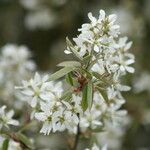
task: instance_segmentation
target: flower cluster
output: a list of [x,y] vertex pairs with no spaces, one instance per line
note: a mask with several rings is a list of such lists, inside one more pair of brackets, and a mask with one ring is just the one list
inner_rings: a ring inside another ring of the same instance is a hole
[[97,143],[102,146],[107,144],[107,148],[109,149],[116,150],[120,150],[121,148],[124,135],[128,128],[130,123],[131,123],[131,121],[129,117],[130,116],[125,116],[124,118],[123,116],[122,122],[118,125],[120,126],[114,126],[109,122],[106,123],[105,126],[104,132],[99,132],[95,133],[95,136],[97,140]]
[[145,91],[149,92],[150,91],[150,87],[149,83],[150,79],[150,74],[148,72],[144,72],[140,74],[140,76],[135,78],[133,82],[134,91],[137,93],[139,93]]
[[[43,3],[43,1],[41,0],[20,0],[20,4],[27,10],[27,13],[25,17],[25,25],[27,28],[27,29],[31,30],[42,29],[44,30],[54,27],[57,23],[58,18],[54,10],[48,6],[46,1]],[[45,5],[44,3],[46,3]]]
[[112,14],[112,15],[107,16],[103,10],[100,10],[100,14],[98,19],[94,18],[90,12],[88,15],[91,22],[89,23],[83,24],[81,29],[79,29],[80,33],[77,38],[74,38],[75,45],[69,43],[66,51],[64,52],[67,54],[74,53],[80,58],[84,60],[87,56],[92,56],[88,63],[88,66],[84,67],[94,76],[92,79],[95,84],[95,89],[93,99],[93,105],[91,109],[87,109],[84,114],[81,118],[81,125],[88,127],[92,126],[93,129],[95,125],[100,126],[104,125],[104,122],[110,120],[114,123],[121,121],[122,116],[126,114],[126,110],[120,110],[123,103],[124,105],[125,100],[121,94],[121,91],[127,91],[131,88],[120,83],[121,77],[127,73],[127,72],[132,73],[134,72],[134,68],[129,65],[134,64],[134,55],[128,52],[133,42],[127,42],[127,37],[119,38],[120,31],[119,30],[119,26],[115,24],[116,19],[116,15]]
[[9,126],[7,125],[11,125],[18,126],[19,124],[19,122],[17,120],[13,119],[12,118],[14,114],[14,112],[15,111],[11,110],[8,112],[5,111],[6,107],[7,106],[4,106],[0,107],[0,130],[3,126],[8,128]]
[[[128,52],[133,42],[128,42],[127,36],[119,38],[120,31],[119,26],[115,24],[116,18],[114,14],[107,16],[103,10],[100,10],[99,18],[97,20],[91,13],[87,14],[91,22],[82,25],[81,29],[79,29],[80,33],[77,37],[73,39],[74,43],[67,39],[67,48],[65,51],[66,54],[73,54],[79,61],[64,61],[57,66],[64,67],[53,74],[41,77],[40,75],[36,73],[34,78],[29,81],[23,81],[23,85],[20,89],[25,99],[27,98],[29,103],[34,111],[33,116],[38,120],[42,122],[43,126],[40,132],[46,135],[50,134],[50,132],[63,131],[67,129],[69,132],[78,133],[80,128],[82,132],[96,130],[101,131],[106,128],[107,124],[116,125],[122,122],[122,117],[126,114],[126,110],[121,110],[122,105],[126,102],[121,93],[121,92],[130,90],[130,87],[121,84],[121,78],[128,73],[134,73],[134,68],[130,65],[134,63],[134,55]],[[65,82],[55,82],[53,81],[59,79],[64,76],[66,76],[67,85]],[[92,150],[99,149],[94,144]]]
[[[95,129],[101,129],[109,123],[111,122],[112,123],[115,125],[122,122],[122,118],[126,113],[126,111],[124,110],[118,110],[123,103],[124,103],[124,99],[123,98],[121,99],[110,99],[109,106],[107,103],[100,93],[96,92],[94,94],[93,100],[93,104],[91,109],[87,109],[81,117],[80,126],[83,131],[88,128]],[[118,102],[116,101],[118,100]]]
[[[128,51],[132,44],[132,42],[127,42],[127,37],[119,38],[117,38],[120,32],[119,31],[119,26],[115,24],[116,19],[116,15],[112,14],[113,15],[106,16],[105,12],[102,10],[100,10],[100,14],[98,19],[92,16],[92,12],[88,14],[89,18],[92,22],[90,23],[83,24],[81,29],[78,30],[82,33],[80,33],[77,38],[74,38],[75,45],[74,48],[79,55],[79,56],[83,57],[87,55],[92,53],[92,60],[96,62],[91,67],[92,70],[99,73],[99,74],[103,74],[106,72],[111,73],[118,72],[115,74],[119,73],[119,74],[128,72],[133,73],[134,69],[128,65],[134,63],[134,56],[130,53]],[[68,54],[72,53],[69,45],[66,51],[65,49],[65,53]]]
[[[7,44],[6,46],[2,47],[1,51],[0,60],[0,87],[1,91],[0,96],[1,94],[1,99],[6,101],[4,103],[11,103],[11,99],[12,101],[15,95],[15,98],[17,95],[14,89],[14,87],[17,83],[18,84],[23,80],[29,79],[31,77],[32,73],[35,69],[35,64],[30,60],[28,59],[32,56],[31,55],[28,49],[24,46],[19,46],[11,44]],[[9,102],[7,102],[6,100],[10,99],[9,100]]]
[[29,103],[34,110],[35,118],[39,120],[40,121],[44,122],[43,126],[40,132],[45,133],[43,134],[48,134],[52,131],[54,132],[59,131],[63,131],[67,129],[71,132],[75,132],[77,124],[79,123],[79,119],[77,114],[81,112],[82,110],[80,104],[81,100],[80,97],[76,96],[77,95],[72,95],[72,99],[70,103],[66,102],[68,101],[61,100],[61,98],[63,90],[62,86],[62,82],[55,83],[51,81],[48,81],[48,77],[47,75],[42,77],[37,73],[36,72],[34,79],[32,79],[28,82],[23,81],[23,86],[21,87],[16,87],[20,89],[21,89],[22,94],[27,98]]

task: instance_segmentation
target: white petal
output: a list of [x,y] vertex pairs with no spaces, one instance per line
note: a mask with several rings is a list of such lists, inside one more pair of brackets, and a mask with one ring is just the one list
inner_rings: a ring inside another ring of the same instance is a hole
[[132,67],[127,66],[125,67],[128,72],[130,73],[134,73],[135,71],[136,70]]
[[46,82],[48,80],[49,76],[47,75],[45,75],[42,79],[43,82]]
[[16,126],[20,125],[18,124],[20,123],[16,120],[12,120],[8,121],[8,124]]
[[104,20],[105,16],[105,11],[104,10],[100,10],[99,14],[100,12],[99,18],[100,20]]
[[34,115],[37,120],[41,121],[45,121],[47,118],[45,114],[46,113],[41,112],[39,113],[35,113],[35,115]]
[[129,59],[124,63],[128,65],[135,63],[134,62],[136,61],[133,59]]
[[113,15],[109,15],[109,21],[113,23],[116,21],[117,17],[115,14],[111,14]]
[[104,145],[101,150],[107,150],[107,145]]
[[96,24],[96,20],[97,21],[95,17],[94,18],[91,12],[89,12],[88,15],[89,18],[93,24],[94,25]]
[[94,51],[98,53],[99,51],[99,47],[96,45],[94,45]]
[[125,72],[125,70],[124,66],[121,65],[120,67],[120,71]]
[[29,96],[33,96],[34,92],[28,89],[24,90],[20,92],[23,93],[25,95]]
[[40,131],[40,133],[45,133],[43,134],[48,135],[50,131],[51,127],[51,125],[50,127],[48,123],[44,123]]
[[64,53],[67,54],[71,54],[71,51],[68,50],[64,50]]
[[40,75],[36,72],[34,78],[35,81],[37,82],[41,81],[41,79]]
[[133,43],[134,42],[128,42],[125,46],[124,50],[126,51],[131,48],[131,47]]
[[10,110],[12,111],[9,111],[6,115],[8,118],[12,118],[14,114],[14,110]]
[[118,90],[123,91],[128,91],[132,88],[131,87],[124,85],[120,85],[119,83],[118,88]]
[[38,99],[36,95],[34,98],[33,96],[33,99],[31,101],[31,107],[33,107],[34,108],[37,104]]

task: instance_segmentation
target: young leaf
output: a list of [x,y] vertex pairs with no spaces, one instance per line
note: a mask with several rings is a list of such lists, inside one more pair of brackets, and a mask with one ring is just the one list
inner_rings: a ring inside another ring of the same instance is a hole
[[67,45],[70,49],[71,52],[81,61],[83,61],[82,57],[81,57],[71,42],[68,38],[67,36],[66,41]]
[[80,67],[81,65],[82,64],[77,61],[65,61],[63,62],[58,64],[57,66],[68,67]]
[[87,95],[88,107],[91,108],[92,107],[93,99],[93,84],[90,80],[87,85]]
[[84,57],[83,60],[84,66],[85,64],[87,69],[88,67],[91,59],[91,55],[88,55]]
[[87,97],[87,84],[86,84],[83,89],[82,98],[81,106],[82,106],[83,111],[85,111],[86,110],[88,106]]
[[87,107],[91,108],[92,107],[93,99],[93,85],[91,81],[89,81],[85,86],[83,90],[82,102],[81,103],[82,107],[84,111],[88,108]]
[[88,55],[83,58],[83,62],[85,63],[90,62],[88,61],[92,58],[90,57],[92,56]]
[[103,97],[106,102],[109,103],[109,101],[106,91],[97,86],[96,87],[96,88],[100,93]]
[[9,144],[9,139],[6,139],[3,141],[2,150],[8,150]]
[[71,77],[71,73],[68,73],[66,76],[66,80],[72,87],[74,85],[72,75]]
[[72,89],[70,89],[65,92],[64,93],[60,99],[62,100],[69,101],[71,99],[72,95]]
[[55,80],[56,80],[62,77],[68,73],[76,69],[75,67],[65,67],[63,68],[51,75],[50,75],[49,79],[50,81]]
[[100,80],[101,79],[101,75],[100,74],[96,72],[92,72],[93,76],[98,79]]
[[86,74],[86,76],[90,79],[92,79],[92,77],[91,73],[87,71],[87,70],[82,68],[78,68],[78,69],[82,74]]

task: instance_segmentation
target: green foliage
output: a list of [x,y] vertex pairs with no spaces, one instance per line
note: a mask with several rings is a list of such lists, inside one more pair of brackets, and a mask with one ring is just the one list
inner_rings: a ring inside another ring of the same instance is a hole
[[51,75],[50,75],[49,79],[50,81],[55,80],[56,80],[62,77],[68,73],[76,69],[75,67],[65,67],[63,68]]
[[89,107],[90,108],[91,108],[93,100],[93,83],[90,81],[84,86],[83,91],[82,100],[81,104],[84,111]]
[[5,139],[3,142],[2,146],[2,150],[8,150],[9,144],[9,139]]
[[71,42],[68,38],[66,38],[66,42],[68,47],[74,55],[76,57],[81,61],[83,61],[82,57],[78,54],[78,50],[76,49],[75,48]]
[[27,138],[29,137],[27,137],[23,134],[19,132],[17,133],[16,134],[17,137],[21,142],[22,143],[28,148],[32,150],[33,149],[34,149],[33,143]]
[[83,89],[82,100],[81,105],[84,112],[87,108],[88,106],[88,100],[87,102],[88,96],[88,86],[86,84],[85,87]]
[[65,61],[60,63],[56,66],[67,67],[80,67],[81,65],[82,64],[77,61]]

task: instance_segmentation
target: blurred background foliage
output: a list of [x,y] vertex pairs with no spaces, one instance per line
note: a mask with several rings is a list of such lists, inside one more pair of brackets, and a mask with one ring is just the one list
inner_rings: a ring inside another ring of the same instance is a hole
[[[6,44],[13,43],[20,45],[26,45],[33,52],[33,58],[37,64],[39,70],[44,71],[54,71],[57,63],[70,58],[64,54],[64,50],[66,47],[65,39],[67,35],[70,39],[78,34],[77,28],[80,28],[83,23],[88,21],[87,18],[87,13],[91,11],[94,15],[98,15],[99,9],[104,9],[108,13],[116,13],[118,16],[118,23],[120,24],[122,33],[127,36],[133,41],[132,51],[136,57],[136,65],[135,63],[136,73],[127,77],[126,82],[133,87],[132,91],[125,95],[127,102],[124,106],[128,109],[132,122],[124,136],[123,145],[121,149],[130,150],[150,150],[150,90],[144,90],[138,93],[134,92],[134,84],[139,81],[138,78],[142,72],[147,72],[149,75],[150,69],[150,30],[150,0],[0,0],[0,48]],[[146,81],[150,88],[150,77]],[[144,79],[142,79],[141,83]]]

